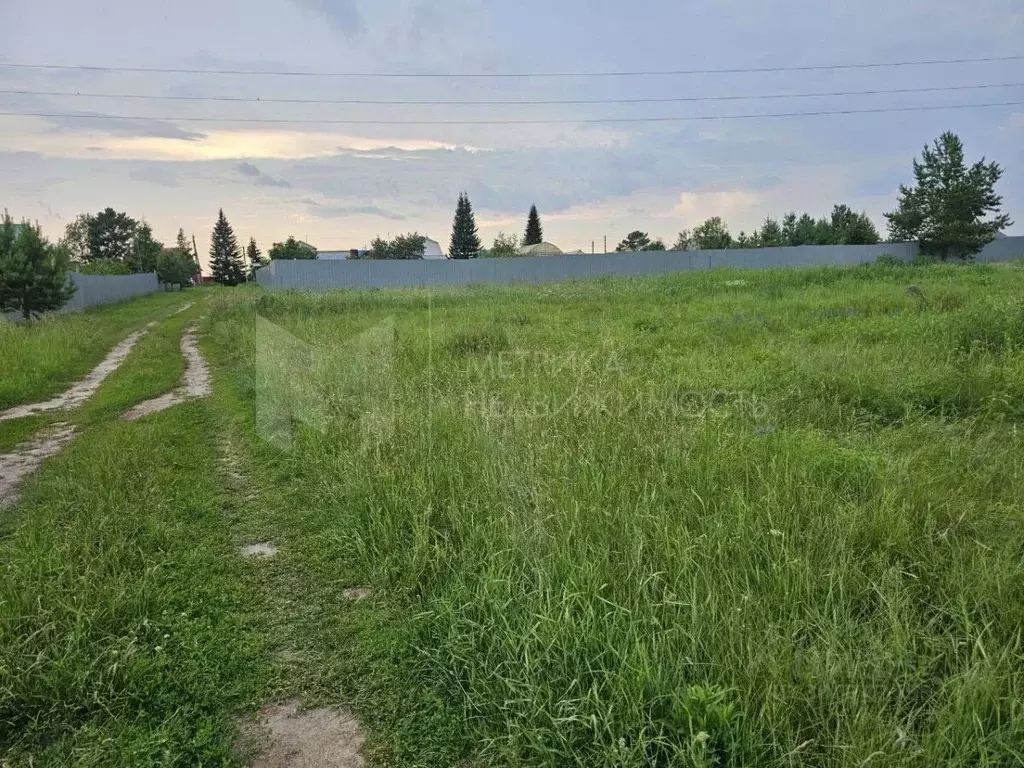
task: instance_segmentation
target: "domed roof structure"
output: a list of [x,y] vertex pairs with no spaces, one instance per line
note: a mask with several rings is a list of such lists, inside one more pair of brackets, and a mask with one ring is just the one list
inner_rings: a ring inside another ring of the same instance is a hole
[[553,255],[561,254],[562,250],[550,242],[542,242],[540,243],[522,247],[517,250],[517,255],[522,256]]

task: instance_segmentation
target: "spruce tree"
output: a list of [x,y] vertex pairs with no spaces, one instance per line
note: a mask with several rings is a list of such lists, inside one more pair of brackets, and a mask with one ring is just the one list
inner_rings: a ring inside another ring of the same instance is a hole
[[59,309],[73,296],[76,287],[68,276],[69,258],[66,248],[51,246],[42,236],[38,228],[24,222],[17,232],[11,219],[5,212],[0,227],[0,312],[18,311],[26,321],[44,312]]
[[210,263],[213,280],[224,285],[234,286],[245,281],[245,272],[236,238],[221,208],[212,234],[210,254]]
[[481,249],[481,243],[478,235],[471,204],[467,193],[463,192],[459,197],[454,218],[448,258],[457,259],[475,258]]
[[246,249],[246,257],[249,262],[251,268],[253,269],[264,264],[265,262],[254,238],[251,237],[248,245]]
[[539,244],[543,242],[543,232],[540,220],[536,205],[531,205],[523,241],[524,246]]

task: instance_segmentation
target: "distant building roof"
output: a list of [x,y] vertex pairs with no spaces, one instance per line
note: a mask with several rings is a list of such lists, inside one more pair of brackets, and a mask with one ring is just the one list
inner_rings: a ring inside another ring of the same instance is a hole
[[521,256],[540,255],[556,255],[562,253],[561,249],[549,242],[543,242],[536,244],[522,247],[518,249],[517,254]]
[[438,242],[426,236],[424,244],[424,259],[434,259],[445,258],[445,255]]
[[[360,257],[365,256],[369,253],[369,249],[350,249],[348,250],[330,250],[318,252],[318,259],[323,260],[345,260],[352,257],[352,251],[355,250]],[[424,259],[441,259],[446,258],[444,253],[437,241],[426,236],[424,244]]]

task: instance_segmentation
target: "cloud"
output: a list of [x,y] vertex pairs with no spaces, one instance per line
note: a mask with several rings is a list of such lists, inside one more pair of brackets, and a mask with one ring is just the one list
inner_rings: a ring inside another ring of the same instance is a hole
[[373,216],[393,221],[406,221],[407,216],[386,210],[378,206],[370,205],[322,204],[308,197],[302,200],[314,218],[345,218],[357,216]]
[[316,13],[324,17],[332,28],[348,37],[354,37],[364,32],[366,27],[364,19],[356,6],[356,0],[291,0],[295,5],[302,9]]
[[161,166],[154,165],[140,168],[131,171],[130,176],[133,180],[145,182],[168,188],[178,188],[180,185],[180,181],[177,175],[171,170]]
[[234,168],[236,172],[252,180],[255,185],[259,186],[277,188],[290,188],[291,184],[287,180],[270,176],[262,172],[261,170],[251,163],[244,161],[237,164]]
[[120,136],[154,138],[191,142],[197,142],[206,138],[204,133],[179,127],[171,122],[153,119],[120,118],[97,112],[73,112],[65,115],[45,117],[44,120],[52,126],[50,131],[58,133],[71,132],[75,133],[106,134]]
[[261,171],[253,164],[246,162],[242,162],[235,166],[237,172],[245,176],[256,178],[262,175]]

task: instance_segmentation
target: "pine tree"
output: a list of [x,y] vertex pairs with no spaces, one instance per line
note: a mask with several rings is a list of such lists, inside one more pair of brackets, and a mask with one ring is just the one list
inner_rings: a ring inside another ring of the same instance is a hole
[[454,218],[448,258],[459,259],[475,258],[481,249],[481,243],[478,235],[471,204],[467,193],[463,192],[459,197]]
[[18,311],[24,319],[29,320],[43,312],[58,309],[72,297],[76,289],[74,284],[68,276],[69,258],[65,248],[51,246],[42,236],[38,228],[24,223],[17,233],[11,219],[5,212],[0,227],[0,312]]
[[210,254],[210,263],[213,280],[224,285],[234,286],[245,281],[245,274],[241,256],[235,236],[221,208],[212,234]]
[[[986,163],[984,158],[968,168],[965,164],[963,146],[957,135],[947,131],[923,150],[921,161],[913,160],[915,187],[900,185],[897,210],[884,214],[888,221],[890,238],[894,241],[919,240],[922,253],[948,257],[970,258],[1001,231],[1013,224],[1008,215],[999,213],[1003,199],[993,189],[1003,170],[996,162]],[[989,213],[995,214],[988,222],[982,218]]]
[[536,205],[531,205],[523,241],[524,246],[539,244],[543,242],[543,232],[539,216]]

